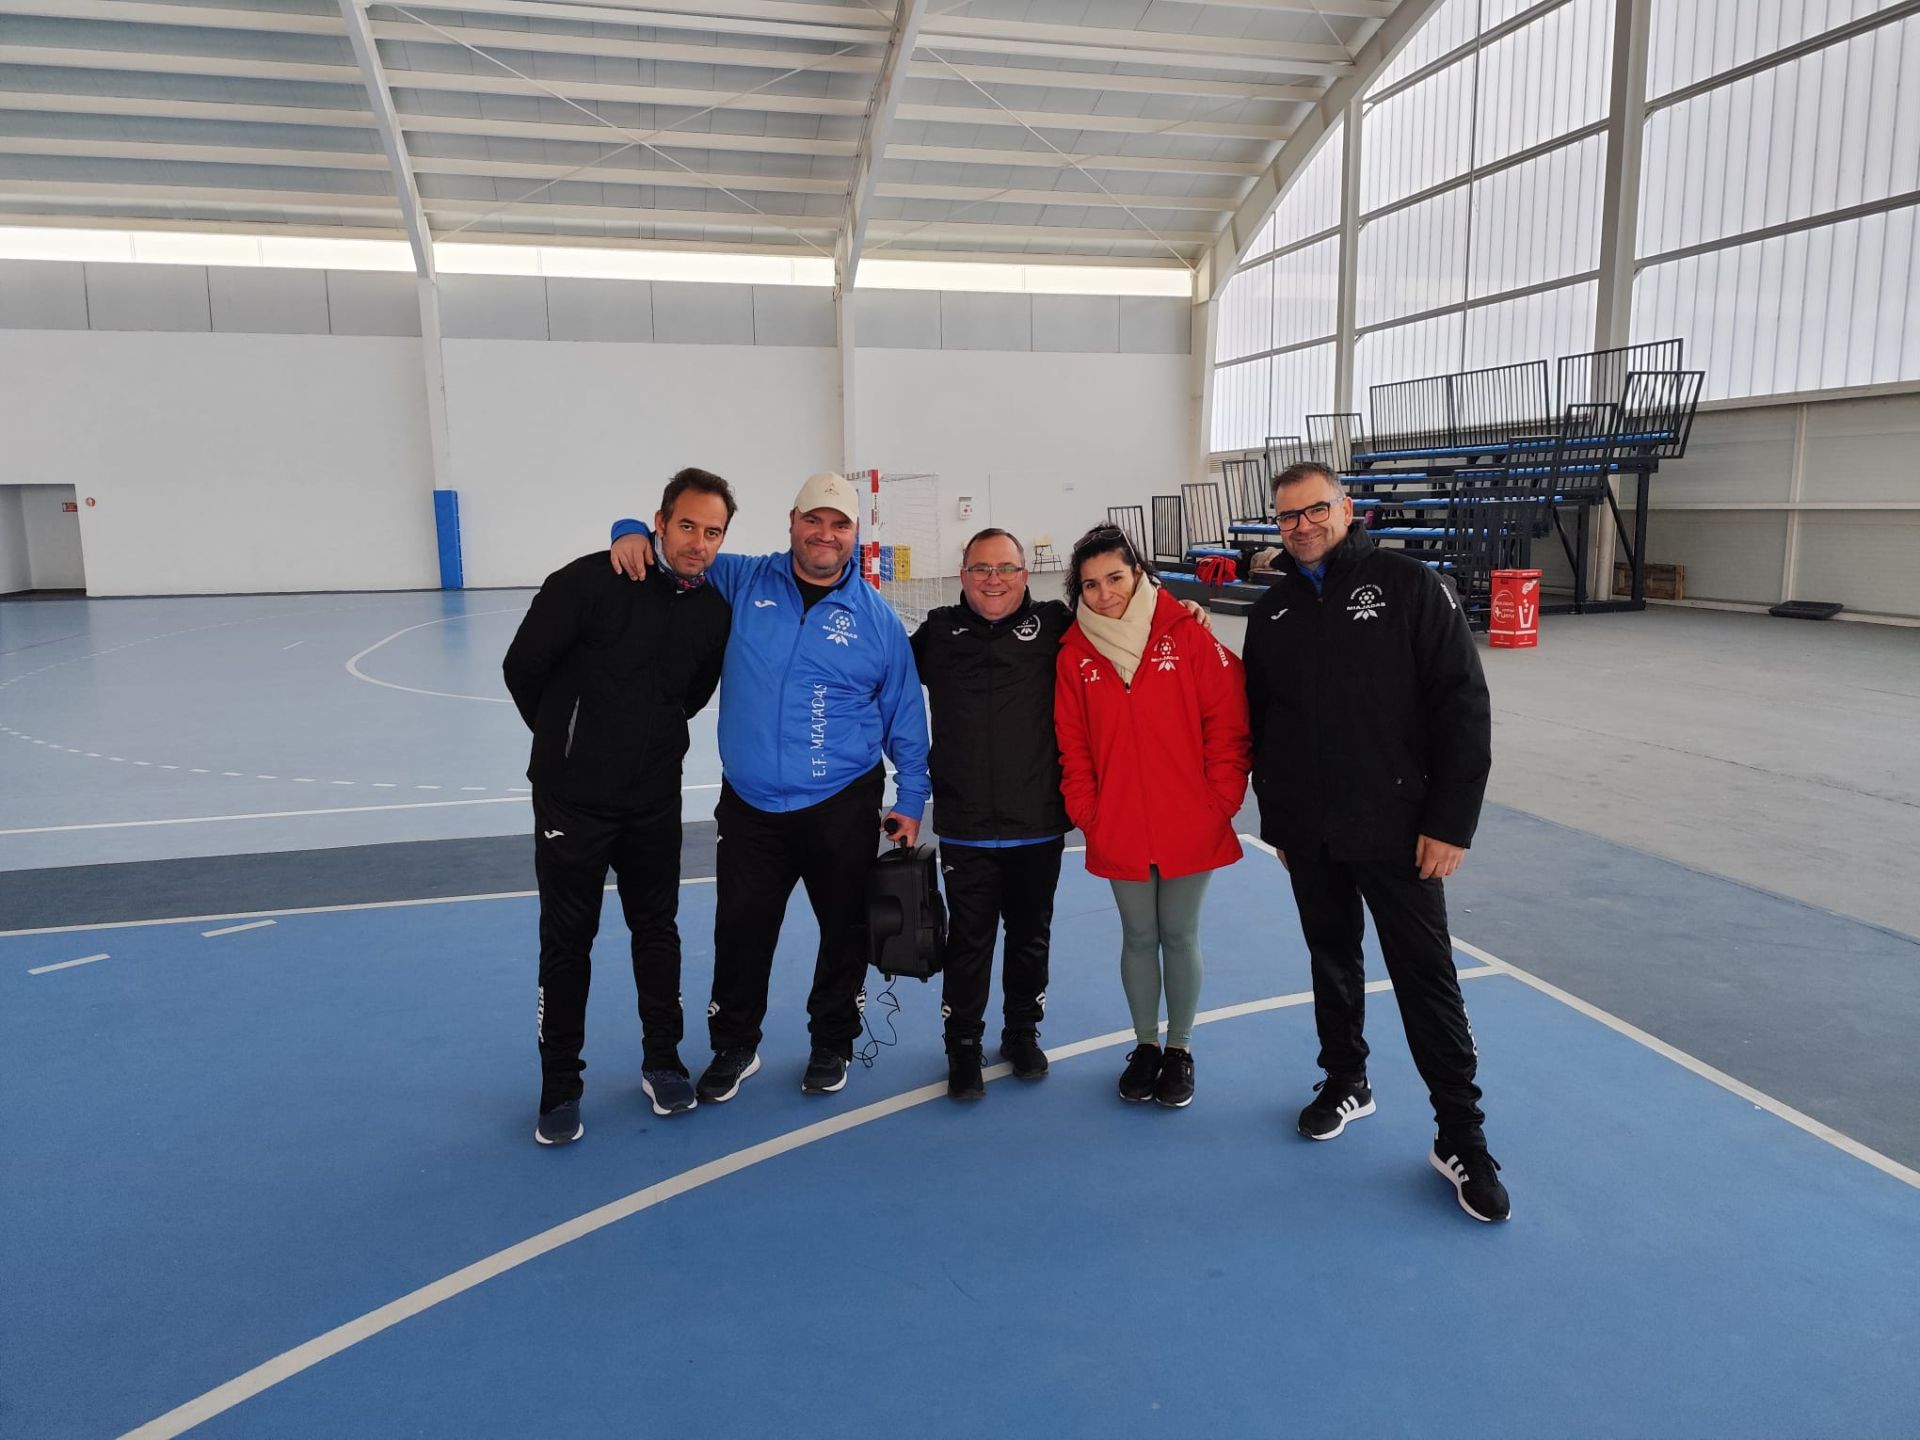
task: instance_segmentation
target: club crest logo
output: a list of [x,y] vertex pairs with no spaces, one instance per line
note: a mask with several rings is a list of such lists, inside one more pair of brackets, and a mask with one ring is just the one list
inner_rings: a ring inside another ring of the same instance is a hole
[[1163,637],[1154,647],[1152,653],[1155,669],[1164,673],[1176,669],[1179,657],[1176,649],[1170,637]]
[[830,623],[821,627],[827,634],[830,642],[849,647],[853,639],[858,638],[851,614],[844,610],[836,610]]
[[1367,582],[1356,588],[1349,597],[1348,612],[1356,621],[1377,619],[1385,608],[1384,597],[1378,585]]
[[1023,642],[1029,642],[1037,638],[1041,630],[1041,624],[1038,615],[1029,615],[1018,623],[1013,629],[1014,637]]

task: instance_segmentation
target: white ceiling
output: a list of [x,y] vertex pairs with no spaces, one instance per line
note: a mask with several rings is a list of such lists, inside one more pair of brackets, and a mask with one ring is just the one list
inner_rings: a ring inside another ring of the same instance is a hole
[[[865,218],[865,256],[1030,260],[1041,256],[1194,266],[1319,96],[1354,73],[1354,57],[1400,0],[922,0],[445,0],[361,5],[379,58],[372,92],[338,0],[0,0],[0,223],[122,224],[398,237],[406,224],[372,95],[384,81],[427,230],[434,239],[576,241],[831,255],[848,224],[850,193],[870,131],[881,131]],[[891,97],[882,85],[892,37],[905,23],[895,4],[913,5],[918,42]]]

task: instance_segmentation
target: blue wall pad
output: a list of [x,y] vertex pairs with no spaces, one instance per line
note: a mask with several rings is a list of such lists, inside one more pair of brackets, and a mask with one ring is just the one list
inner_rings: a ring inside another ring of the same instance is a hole
[[464,589],[460,534],[459,511],[457,490],[437,489],[433,492],[440,573],[440,584],[443,589]]

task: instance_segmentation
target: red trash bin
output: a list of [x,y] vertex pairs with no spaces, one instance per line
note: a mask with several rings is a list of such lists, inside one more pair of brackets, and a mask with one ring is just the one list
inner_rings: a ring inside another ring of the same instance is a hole
[[1528,648],[1537,646],[1541,571],[1537,569],[1504,569],[1493,571],[1491,577],[1492,589],[1489,640],[1491,646],[1498,648]]

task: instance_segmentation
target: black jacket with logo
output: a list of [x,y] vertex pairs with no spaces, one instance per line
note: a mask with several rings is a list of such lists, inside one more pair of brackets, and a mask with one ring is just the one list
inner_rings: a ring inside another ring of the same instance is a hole
[[1018,610],[1001,622],[991,624],[964,602],[932,610],[910,638],[920,677],[932,700],[930,765],[935,826],[942,837],[958,840],[1033,839],[1063,834],[1071,829],[1061,792],[1061,771],[1053,718],[1055,669],[1060,640],[1073,619],[1063,601],[1034,601],[1029,590]]
[[658,570],[639,583],[614,573],[606,550],[582,557],[550,575],[537,593],[504,658],[506,687],[534,736],[527,776],[536,788],[557,800],[589,810],[611,812],[649,807],[679,793],[689,719],[706,705],[718,684],[732,617],[729,605],[708,585],[683,591]]
[[1262,815],[1262,838],[1282,851],[1314,849],[1325,843],[1336,860],[1411,859],[1419,835],[1465,847],[1476,829],[1491,763],[1490,700],[1475,643],[1450,584],[1414,557],[1380,547],[1357,525],[1329,556],[1320,594],[1287,554],[1275,565],[1281,578],[1249,613],[1243,650],[1254,755],[1253,785]]

